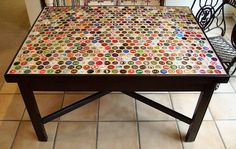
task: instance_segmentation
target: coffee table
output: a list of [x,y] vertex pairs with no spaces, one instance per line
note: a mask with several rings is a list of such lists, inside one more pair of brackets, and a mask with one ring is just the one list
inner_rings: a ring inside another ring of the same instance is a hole
[[[214,51],[208,41],[207,37],[200,28],[188,7],[162,7],[140,6],[95,6],[91,7],[85,6],[76,8],[66,7],[47,7],[42,11],[5,74],[5,78],[7,82],[14,82],[18,83],[22,96],[37,136],[40,141],[47,141],[47,135],[44,126],[44,124],[52,120],[101,97],[113,91],[119,91],[180,120],[190,125],[186,137],[186,141],[194,141],[196,137],[205,113],[217,83],[228,83],[229,77]],[[192,119],[186,116],[164,106],[136,93],[136,91],[200,91],[201,93],[194,113]],[[34,96],[33,91],[96,91],[98,92],[62,109],[42,118],[41,116]]]

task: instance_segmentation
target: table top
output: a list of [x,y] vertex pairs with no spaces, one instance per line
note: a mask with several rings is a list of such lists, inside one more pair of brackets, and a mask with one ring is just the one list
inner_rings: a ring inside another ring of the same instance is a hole
[[77,7],[73,9],[70,7],[46,7],[42,12],[26,38],[6,74],[89,74],[93,75],[100,74],[137,74],[141,75],[152,74],[164,74],[168,75],[173,74],[209,74],[213,75],[218,74],[226,74],[226,73],[214,51],[196,21],[187,7],[162,7],[140,6],[95,6],[91,7]]

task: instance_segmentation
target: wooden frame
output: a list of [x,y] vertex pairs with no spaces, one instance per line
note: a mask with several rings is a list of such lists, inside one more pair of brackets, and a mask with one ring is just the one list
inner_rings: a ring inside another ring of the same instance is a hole
[[[186,142],[194,141],[196,137],[214,90],[217,83],[227,83],[229,79],[229,74],[110,74],[112,75],[104,74],[12,74],[8,73],[11,65],[14,61],[14,59],[5,74],[5,78],[7,82],[14,82],[18,83],[22,96],[37,136],[40,141],[47,141],[47,135],[44,126],[44,124],[56,118],[99,98],[113,91],[119,91],[132,97],[167,114],[168,114],[190,125],[186,137]],[[184,115],[161,105],[147,98],[136,93],[136,91],[200,91],[201,93],[194,114],[192,118],[187,117]],[[42,118],[34,96],[33,91],[98,91],[98,92],[62,109]]]

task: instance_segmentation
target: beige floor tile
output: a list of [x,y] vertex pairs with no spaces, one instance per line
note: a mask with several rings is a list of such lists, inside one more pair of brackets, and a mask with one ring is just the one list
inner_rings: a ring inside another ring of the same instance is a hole
[[111,0],[102,0],[104,1],[98,4],[100,5],[115,5],[115,2]]
[[[227,38],[231,37],[231,34],[233,26],[235,22],[232,17],[225,17],[226,23],[226,33],[224,37]],[[207,36],[209,37],[214,36],[220,36],[222,31],[220,31],[222,30],[218,28],[216,29],[211,30],[213,31],[207,32]],[[212,29],[215,25],[216,27],[216,21],[215,19],[211,26]],[[221,26],[223,27],[223,23]],[[221,21],[221,20],[222,19],[218,20]]]
[[96,147],[96,132],[97,124],[94,122],[60,122],[57,135],[55,147],[57,149],[67,149],[65,148],[72,149],[95,149]]
[[[236,73],[233,74],[233,75],[232,74],[230,80],[231,80],[231,78],[235,78],[236,77]],[[230,73],[232,73],[233,69],[235,68],[236,64],[234,64],[234,67],[232,67],[232,69],[230,70]],[[231,83],[231,82],[230,83]],[[231,84],[232,85],[232,84]],[[233,87],[233,86],[232,87]]]
[[227,17],[226,20],[226,35],[230,40],[231,38],[231,34],[234,26],[236,22],[235,21],[233,18],[234,17]]
[[216,29],[212,31],[206,33],[207,37],[211,37],[220,36],[221,32],[221,30],[220,29]]
[[226,24],[227,26],[225,27],[229,28],[233,28],[233,27],[235,23],[235,21],[233,17],[227,17],[226,15],[225,21],[226,19]]
[[[173,103],[174,109],[179,112],[191,118],[192,117],[198,100],[199,94],[171,94],[171,96]],[[205,115],[204,120],[212,120],[212,117],[208,109]]]
[[226,38],[229,42],[230,44],[231,40],[231,37],[233,28],[227,28],[226,31],[224,38],[225,36]]
[[156,92],[158,91],[137,91],[136,93],[145,95],[146,94],[165,94],[163,93],[168,94],[169,92],[168,91],[164,92],[165,91],[159,92],[161,91]]
[[[96,121],[97,117],[97,115],[98,101],[96,100],[73,111],[65,115],[60,118],[61,121]],[[63,106],[64,107],[73,103],[90,95],[91,94],[65,94],[65,96]]]
[[99,122],[98,137],[98,149],[138,149],[139,145],[138,144],[138,137],[137,126],[136,122]]
[[[62,94],[39,94],[35,95],[35,96],[39,109],[40,112],[42,117],[43,117],[56,111],[60,109],[62,105],[63,100],[63,96],[65,95]],[[26,110],[23,117],[23,120],[28,120],[30,119],[28,114],[27,110]],[[56,120],[58,120],[57,118]]]
[[65,91],[65,94],[88,94],[90,95],[98,92],[95,91]]
[[0,94],[0,120],[20,120],[24,111],[24,105],[23,100],[20,94]]
[[144,149],[164,149],[162,148],[169,149],[181,149],[182,147],[180,138],[176,124],[176,122],[140,122],[139,124],[140,130],[140,134],[141,148]]
[[[137,101],[137,105],[138,119],[141,120],[174,120],[174,118],[154,108],[150,107],[150,106],[143,103],[139,101]],[[150,99],[167,107],[172,109],[170,100],[169,95],[170,94],[141,94],[144,96]]]
[[0,131],[1,135],[0,140],[0,148],[5,149],[6,149],[10,148],[13,142],[16,132],[17,128],[18,128],[19,122],[15,121],[0,121]]
[[234,77],[231,77],[230,80],[231,85],[234,89],[236,92],[236,73],[234,73]]
[[[150,0],[148,3],[148,5],[152,6],[156,6],[157,4],[157,6],[161,4],[160,3],[158,0]],[[139,0],[142,1],[144,0]]]
[[122,94],[109,94],[100,98],[100,103],[99,120],[102,121],[116,121],[116,120],[120,121],[120,120],[124,121],[131,120],[136,120],[135,103],[134,99],[126,95]]
[[216,92],[214,93],[234,93],[234,90],[230,83],[230,82],[226,83],[221,83],[218,89],[214,91]]
[[213,96],[210,104],[210,108],[211,112],[215,119],[236,119],[236,94],[214,94]]
[[57,122],[51,122],[45,125],[45,128],[47,132],[48,137],[48,141],[47,142],[43,142],[39,141],[38,140],[32,125],[31,122],[21,122],[20,126],[18,131],[13,145],[13,149],[30,149],[28,148],[37,149],[51,149],[53,146],[53,144],[55,136],[57,126]]
[[235,149],[236,147],[236,140],[235,142],[236,134],[236,121],[216,121],[217,124],[220,132],[225,144],[227,149]]
[[168,92],[171,94],[200,94],[200,91],[175,91],[173,92]]
[[17,83],[8,83],[4,82],[4,85],[3,83],[1,90],[0,88],[0,93],[20,93],[20,91],[18,87]]
[[[224,146],[219,134],[216,127],[214,122],[212,121],[203,121],[202,125],[201,126],[195,141],[193,142],[183,142],[184,148],[189,149],[200,149],[202,148],[207,149],[224,149]],[[186,135],[187,131],[189,125],[182,122],[179,122],[180,131],[183,139],[181,140],[184,140]]]
[[124,1],[119,4],[121,5],[133,5],[135,4],[131,1]]
[[34,94],[64,94],[64,91],[34,91]]

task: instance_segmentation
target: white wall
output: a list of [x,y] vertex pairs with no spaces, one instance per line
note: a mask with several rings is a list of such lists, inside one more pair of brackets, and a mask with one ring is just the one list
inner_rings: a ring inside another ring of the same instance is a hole
[[[166,1],[165,5],[168,6],[187,6],[191,7],[191,6],[193,2],[193,0],[166,0]],[[226,6],[225,9],[225,16],[232,16],[233,14],[233,12],[235,8],[233,8],[230,6]],[[235,14],[236,16],[236,11]]]
[[41,9],[41,5],[40,0],[25,0],[26,7],[29,19],[30,20],[30,24],[33,25],[34,22],[37,17],[41,11],[42,7]]
[[168,6],[191,6],[191,5],[193,2],[193,0],[166,0],[165,5]]
[[234,16],[233,17],[236,22],[236,9],[234,9]]
[[[40,4],[40,0],[25,0],[27,10],[30,22],[31,26],[32,25],[37,17],[41,10],[42,9]],[[168,6],[187,6],[191,7],[191,6],[193,2],[193,0],[166,0],[165,5]],[[232,15],[236,16],[236,11],[233,12],[234,9],[230,6],[231,7],[227,6],[225,10],[225,15],[228,16],[234,16]],[[51,5],[52,0],[46,0],[46,3],[49,5]]]

